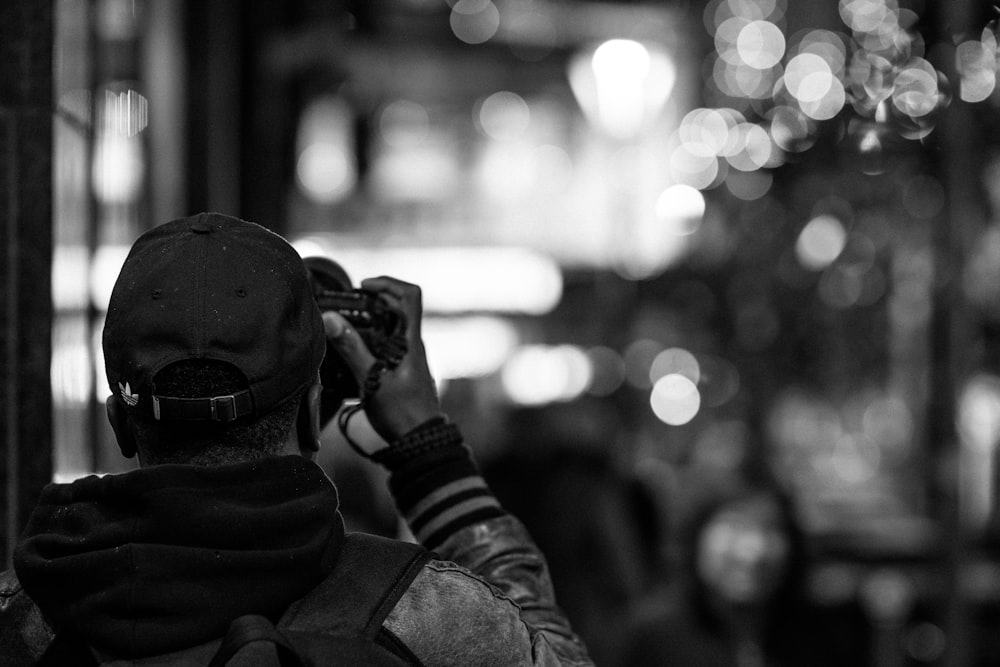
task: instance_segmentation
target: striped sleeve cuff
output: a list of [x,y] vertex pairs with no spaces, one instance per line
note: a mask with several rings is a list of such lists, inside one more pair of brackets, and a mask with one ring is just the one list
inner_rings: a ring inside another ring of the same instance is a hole
[[[391,447],[400,455],[389,467],[392,472],[389,485],[399,509],[417,540],[431,550],[455,532],[472,524],[506,514],[478,471],[472,459],[470,450],[462,443],[461,436],[456,427],[441,420],[417,428]],[[408,451],[407,442],[421,443],[419,447]],[[435,441],[433,446],[427,447],[428,440]]]

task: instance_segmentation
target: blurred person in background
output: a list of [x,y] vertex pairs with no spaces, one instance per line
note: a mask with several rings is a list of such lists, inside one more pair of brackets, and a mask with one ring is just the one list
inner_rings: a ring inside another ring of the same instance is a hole
[[624,667],[803,667],[857,667],[866,663],[859,642],[860,627],[854,618],[844,618],[839,611],[821,609],[807,598],[805,579],[808,562],[804,537],[791,498],[770,482],[743,482],[716,492],[695,503],[679,525],[677,560],[664,595],[643,605],[634,622]]
[[[405,316],[405,354],[390,363],[372,354],[354,326],[334,311],[320,313],[304,261],[282,238],[258,225],[210,212],[166,223],[139,237],[125,261],[111,298],[103,339],[109,396],[106,409],[123,456],[138,458],[138,470],[46,486],[17,547],[13,570],[0,574],[0,662],[6,665],[87,664],[121,659],[131,664],[208,664],[223,646],[240,639],[243,619],[264,617],[282,630],[305,629],[324,637],[333,630],[330,612],[342,600],[361,600],[377,605],[363,635],[409,665],[590,665],[588,652],[556,605],[545,560],[519,521],[502,508],[483,481],[457,427],[443,416],[421,339],[421,295],[419,287],[390,278],[373,278],[362,285]],[[353,374],[368,420],[385,442],[358,446],[358,452],[388,469],[391,492],[420,545],[345,531],[335,486],[315,462],[321,428],[321,368],[331,360],[328,343]],[[357,621],[349,604],[336,623]],[[391,568],[390,587],[371,591]]]
[[509,419],[505,449],[493,459],[484,459],[483,474],[504,505],[522,519],[551,564],[554,587],[562,609],[586,644],[597,665],[615,667],[620,663],[628,620],[635,605],[650,584],[659,559],[661,509],[650,491],[613,456],[617,419],[604,403],[580,398],[572,402],[514,410]]

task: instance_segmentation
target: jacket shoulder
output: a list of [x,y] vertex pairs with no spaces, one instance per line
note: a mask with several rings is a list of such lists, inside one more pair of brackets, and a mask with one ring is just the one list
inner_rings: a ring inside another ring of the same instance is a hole
[[38,607],[24,591],[13,569],[0,572],[0,654],[13,664],[24,664],[38,661],[53,640],[54,634],[44,619]]

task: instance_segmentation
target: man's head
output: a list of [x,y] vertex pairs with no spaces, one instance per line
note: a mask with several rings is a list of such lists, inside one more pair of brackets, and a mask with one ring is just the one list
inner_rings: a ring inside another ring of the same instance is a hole
[[[168,222],[142,235],[133,246],[112,292],[103,336],[106,376],[113,395],[108,401],[109,415],[125,455],[138,451],[143,464],[172,461],[220,462],[282,452],[286,442],[275,442],[282,430],[299,437],[299,445],[311,448],[319,434],[307,435],[292,427],[299,404],[318,401],[317,375],[326,347],[322,322],[301,257],[281,237],[255,224],[212,212]],[[305,423],[318,431],[318,419],[309,416]]]

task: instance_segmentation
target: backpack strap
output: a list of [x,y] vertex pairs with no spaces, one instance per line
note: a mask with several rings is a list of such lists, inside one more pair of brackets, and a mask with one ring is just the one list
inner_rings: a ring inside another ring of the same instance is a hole
[[278,628],[294,631],[358,635],[375,640],[385,619],[432,555],[428,550],[421,545],[363,533],[348,533],[336,565],[330,575],[312,591],[289,607],[279,621]]
[[[220,667],[233,664],[244,664],[233,662],[233,658],[249,645],[262,641],[264,646],[272,646],[277,655],[278,664],[299,666],[308,664],[292,644],[274,625],[269,619],[260,615],[245,615],[233,620],[217,652],[207,667]],[[259,664],[258,655],[243,656],[245,664]]]

